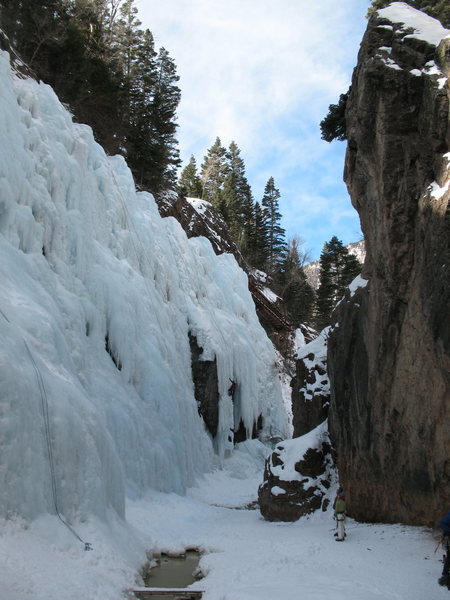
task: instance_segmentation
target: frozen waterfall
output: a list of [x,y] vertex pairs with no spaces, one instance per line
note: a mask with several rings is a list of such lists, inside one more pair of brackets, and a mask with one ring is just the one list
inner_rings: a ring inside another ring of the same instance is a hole
[[[109,157],[94,140],[90,127],[75,124],[50,87],[18,76],[10,70],[8,53],[0,52],[0,279],[0,516],[17,515],[29,519],[54,510],[48,452],[49,444],[53,456],[56,491],[60,508],[68,518],[94,514],[102,519],[111,508],[123,517],[126,496],[137,497],[149,488],[180,493],[200,474],[212,468],[216,456],[223,457],[232,447],[228,433],[234,426],[233,403],[228,394],[229,380],[240,381],[241,416],[248,429],[263,414],[264,435],[286,437],[288,429],[277,368],[277,354],[258,320],[245,275],[231,255],[216,256],[206,238],[188,239],[177,220],[160,217],[151,194],[136,191],[129,168],[121,157]],[[188,332],[193,332],[204,350],[204,358],[217,357],[221,414],[215,448],[198,413],[193,387]],[[44,417],[48,408],[48,428]]]

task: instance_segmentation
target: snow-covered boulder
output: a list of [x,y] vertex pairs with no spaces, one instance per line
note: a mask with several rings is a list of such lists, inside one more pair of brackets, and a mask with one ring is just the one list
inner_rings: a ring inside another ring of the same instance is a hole
[[336,478],[331,453],[331,447],[328,435],[327,420],[314,429],[301,437],[280,442],[266,461],[263,484],[259,488],[259,503],[261,513],[265,519],[272,521],[292,521],[320,509],[325,511],[329,504],[332,484]]

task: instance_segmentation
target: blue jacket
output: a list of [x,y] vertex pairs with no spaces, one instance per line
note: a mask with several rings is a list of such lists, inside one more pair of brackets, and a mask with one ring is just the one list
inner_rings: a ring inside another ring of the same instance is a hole
[[448,512],[444,518],[440,521],[438,525],[443,531],[444,535],[449,535],[450,533],[450,511],[448,511]]

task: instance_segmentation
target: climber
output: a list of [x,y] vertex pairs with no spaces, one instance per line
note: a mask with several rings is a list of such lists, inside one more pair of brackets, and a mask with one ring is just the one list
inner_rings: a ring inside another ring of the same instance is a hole
[[344,541],[346,535],[345,532],[345,525],[346,508],[345,495],[342,487],[339,487],[336,493],[336,496],[333,505],[334,513],[334,517],[337,522],[337,532],[335,533],[336,541]]
[[442,544],[445,551],[446,552],[443,558],[444,565],[441,577],[438,579],[438,583],[443,586],[447,586],[450,591],[450,511],[448,511],[445,517],[440,521],[438,525],[442,530],[442,536],[440,542]]
[[228,395],[232,398],[234,398],[235,391],[237,386],[237,383],[230,378],[229,379],[229,380],[231,384],[228,390]]

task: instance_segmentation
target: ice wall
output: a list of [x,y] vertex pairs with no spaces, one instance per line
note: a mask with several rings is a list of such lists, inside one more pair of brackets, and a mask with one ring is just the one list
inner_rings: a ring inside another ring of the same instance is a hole
[[[214,451],[194,400],[188,331],[194,332],[207,358],[217,357],[221,403],[217,446],[220,457],[230,448],[228,437],[233,424],[233,403],[228,395],[229,379],[240,382],[243,420],[249,429],[260,413],[264,417],[264,434],[286,436],[287,428],[273,346],[258,322],[245,275],[231,255],[216,256],[206,238],[188,239],[175,219],[161,219],[151,194],[136,193],[132,177],[122,157],[107,157],[86,126],[75,124],[50,87],[11,73],[7,53],[0,55],[0,516],[20,515],[30,520],[44,511],[54,511],[48,449],[52,451],[58,505],[68,518],[94,513],[103,517],[110,508],[123,516],[126,495],[137,496],[151,488],[182,493],[197,475],[211,468]],[[48,428],[44,418],[48,407]]]

